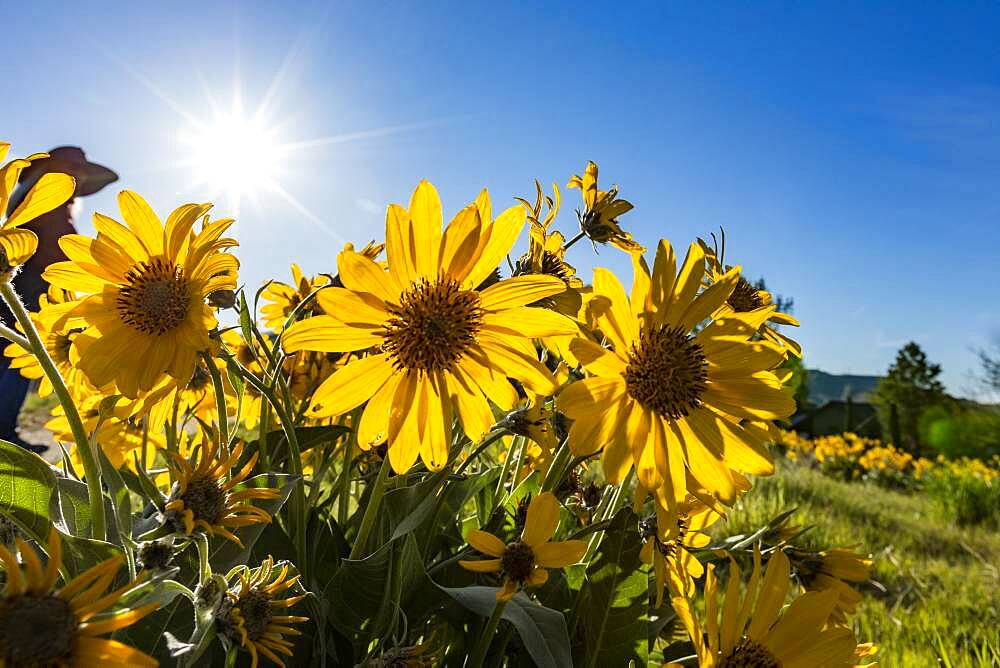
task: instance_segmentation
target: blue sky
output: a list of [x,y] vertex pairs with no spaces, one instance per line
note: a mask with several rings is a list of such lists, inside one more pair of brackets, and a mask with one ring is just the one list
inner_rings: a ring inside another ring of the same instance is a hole
[[[728,260],[741,263],[750,277],[764,276],[775,291],[794,297],[808,366],[834,372],[881,373],[904,342],[914,338],[943,366],[950,391],[972,393],[973,348],[1000,334],[997,268],[1000,249],[1000,3],[806,3],[572,4],[530,8],[502,3],[283,3],[202,2],[160,3],[26,3],[5,12],[3,41],[15,64],[6,71],[0,131],[19,154],[75,143],[123,175],[115,188],[87,200],[81,230],[89,231],[92,211],[115,214],[117,185],[141,192],[164,214],[180,202],[216,198],[212,183],[195,186],[190,150],[178,137],[187,127],[212,118],[212,104],[228,106],[238,80],[245,110],[258,110],[278,142],[297,146],[282,153],[273,170],[287,197],[269,190],[241,201],[238,228],[244,280],[254,287],[270,276],[284,278],[293,259],[310,272],[331,271],[342,242],[382,238],[386,202],[405,202],[419,178],[431,179],[452,213],[487,185],[498,204],[532,192],[534,178],[561,186],[591,158],[601,165],[602,182],[617,182],[637,208],[622,221],[649,248],[662,236],[681,247],[723,225],[728,232]],[[597,264],[629,274],[627,258],[610,247],[595,257],[586,244],[577,244],[570,259],[586,274]],[[572,234],[578,194],[565,191],[560,227]],[[233,202],[217,198],[217,214],[231,213]]]

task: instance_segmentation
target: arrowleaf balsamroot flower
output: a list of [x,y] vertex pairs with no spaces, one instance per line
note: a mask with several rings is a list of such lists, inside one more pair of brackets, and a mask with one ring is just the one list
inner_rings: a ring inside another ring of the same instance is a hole
[[669,508],[686,497],[686,472],[723,503],[732,504],[740,490],[731,470],[762,475],[773,473],[773,463],[759,429],[743,428],[741,420],[780,420],[793,414],[795,406],[791,393],[772,372],[785,356],[771,343],[750,340],[773,307],[714,321],[696,330],[730,296],[740,276],[736,268],[699,294],[705,269],[704,252],[693,243],[678,275],[673,249],[665,239],[659,246],[651,276],[640,258],[633,262],[636,272],[630,297],[612,272],[599,268],[594,271],[594,294],[588,305],[596,326],[612,346],[608,349],[588,339],[576,338],[569,347],[591,377],[569,385],[557,398],[557,408],[573,421],[568,437],[571,450],[578,456],[603,450],[603,470],[611,483],[620,484],[634,464],[643,487],[656,493],[659,504]]
[[540,586],[548,580],[547,568],[562,568],[578,562],[586,552],[587,542],[579,540],[549,542],[558,527],[560,506],[553,494],[546,492],[534,497],[528,507],[523,531],[519,539],[505,545],[501,539],[487,532],[472,529],[467,538],[469,544],[479,551],[494,558],[479,561],[460,560],[459,564],[468,570],[479,572],[500,572],[504,579],[504,585],[496,594],[497,600],[510,600],[520,588],[526,586]]
[[284,637],[302,635],[300,631],[289,625],[308,621],[309,617],[277,614],[305,598],[306,594],[282,597],[287,591],[298,583],[300,576],[288,577],[289,564],[284,563],[278,571],[272,558],[268,556],[258,568],[251,570],[243,567],[238,584],[227,592],[216,612],[215,621],[217,631],[231,642],[249,652],[253,668],[258,665],[259,655],[263,655],[283,668],[285,664],[278,654],[291,657],[293,644]]
[[15,539],[21,558],[21,565],[12,551],[0,545],[0,558],[6,572],[6,582],[0,603],[0,666],[52,666],[88,668],[99,665],[110,665],[142,667],[159,665],[155,659],[126,644],[99,636],[130,626],[158,608],[158,603],[112,613],[107,612],[137,583],[131,582],[111,592],[106,591],[123,564],[123,556],[112,557],[84,571],[60,588],[56,587],[62,560],[62,544],[58,530],[52,528],[47,543],[48,562],[43,566],[36,552],[21,538]]
[[734,560],[730,560],[730,569],[720,621],[714,565],[708,564],[705,583],[705,621],[704,626],[684,589],[684,578],[674,571],[669,574],[673,608],[689,633],[696,650],[701,668],[737,668],[745,666],[758,666],[762,668],[828,668],[854,666],[858,657],[871,653],[871,648],[858,644],[852,629],[828,624],[837,598],[836,591],[807,592],[798,597],[782,612],[790,584],[789,560],[780,550],[771,557],[762,581],[760,575],[760,551],[754,551],[754,567],[744,597],[740,597],[740,569]]
[[389,206],[386,227],[388,270],[349,247],[338,255],[339,277],[345,287],[327,287],[316,296],[326,315],[311,317],[290,327],[283,340],[285,351],[367,352],[334,373],[314,393],[309,414],[313,417],[339,416],[368,401],[358,425],[358,442],[364,449],[388,440],[390,463],[396,472],[407,472],[419,455],[430,470],[439,470],[447,463],[454,415],[473,442],[481,439],[495,421],[487,400],[508,411],[519,399],[507,376],[517,379],[529,392],[549,396],[557,389],[551,373],[539,362],[532,338],[577,332],[571,320],[550,310],[525,306],[563,291],[566,283],[555,277],[530,275],[502,280],[482,290],[477,289],[495,270],[514,244],[525,222],[525,209],[517,204],[492,221],[489,197],[485,190],[474,203],[461,210],[443,231],[440,198],[432,185],[424,180],[416,188],[408,210],[396,205]]
[[694,585],[694,579],[702,577],[704,570],[702,563],[690,553],[689,549],[705,548],[710,542],[710,537],[703,531],[720,519],[721,515],[691,496],[686,501],[679,504],[674,512],[665,511],[659,504],[655,504],[656,516],[642,523],[642,531],[645,542],[640,552],[640,558],[644,563],[654,565],[656,596],[655,607],[661,607],[668,572],[675,570],[686,577],[686,591],[691,591]]
[[602,191],[597,188],[598,168],[594,161],[589,161],[582,177],[575,175],[568,182],[567,187],[581,189],[584,206],[584,212],[578,212],[581,231],[595,243],[609,243],[629,253],[645,253],[645,248],[633,240],[631,234],[622,230],[617,218],[631,210],[634,206],[626,200],[618,198],[618,187],[614,186],[608,191]]
[[847,583],[852,582],[860,583],[869,581],[873,563],[872,559],[860,555],[852,548],[834,548],[813,552],[787,546],[784,550],[789,559],[795,576],[805,591],[817,591],[832,589],[838,592],[837,603],[833,612],[833,618],[839,621],[846,620],[846,614],[853,614],[862,596]]
[[87,328],[75,340],[80,353],[79,366],[94,385],[101,387],[114,380],[120,393],[130,398],[153,388],[165,373],[184,385],[192,377],[199,352],[215,347],[208,334],[218,324],[211,308],[204,300],[217,290],[236,290],[238,259],[222,250],[236,245],[235,241],[221,236],[234,220],[205,221],[200,231],[195,233],[192,226],[210,209],[210,204],[184,204],[171,213],[164,225],[143,198],[128,190],[119,194],[119,205],[127,227],[105,216],[95,213],[96,239],[74,234],[61,237],[59,244],[70,260],[49,265],[43,277],[52,284],[84,295],[81,300],[49,308],[45,315],[54,318],[53,328]]
[[240,471],[232,471],[242,455],[243,443],[239,442],[230,450],[205,442],[189,460],[174,453],[168,453],[168,463],[175,485],[164,507],[164,520],[176,531],[189,536],[199,529],[211,535],[218,534],[243,547],[242,542],[230,529],[256,524],[271,523],[271,515],[266,511],[253,505],[252,500],[266,500],[278,498],[278,489],[247,487],[238,491],[233,489],[246,479],[256,464],[259,453],[254,453]]
[[[48,154],[40,153],[21,159],[14,159],[0,167],[0,244],[0,280],[10,280],[13,268],[26,262],[37,250],[38,239],[34,232],[19,227],[67,202],[73,195],[75,188],[75,180],[67,174],[49,172],[42,175],[26,194],[16,209],[6,216],[10,198],[17,185],[21,171],[30,165],[32,161],[47,158]],[[0,142],[0,164],[6,159],[10,147],[10,143]]]
[[[747,313],[772,306],[774,298],[768,291],[749,282],[746,278],[741,276],[733,292],[715,315],[722,318],[734,313]],[[772,309],[759,330],[761,337],[786,349],[789,354],[801,358],[802,354],[801,345],[777,329],[778,325],[799,326],[798,320],[789,314]],[[699,239],[699,243],[706,252],[706,261],[708,265],[705,282],[709,285],[724,275],[731,267],[723,265],[720,257],[703,241]]]
[[[322,275],[312,278],[304,276],[298,264],[292,263],[291,268],[293,279],[293,286],[277,281],[272,281],[261,291],[261,298],[265,303],[260,310],[265,326],[275,332],[280,331],[287,319],[298,305],[308,297],[316,289],[329,283],[329,278]],[[308,310],[317,315],[322,314],[322,310],[317,303],[313,302]]]

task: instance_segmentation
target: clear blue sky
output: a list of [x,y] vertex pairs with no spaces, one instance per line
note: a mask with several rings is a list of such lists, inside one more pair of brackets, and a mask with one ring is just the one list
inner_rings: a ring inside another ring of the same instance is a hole
[[[902,343],[915,338],[944,369],[949,390],[966,395],[976,363],[971,350],[1000,332],[1000,3],[804,3],[572,4],[517,10],[498,3],[246,3],[201,1],[160,3],[74,3],[25,2],[4,12],[5,80],[0,132],[20,154],[75,143],[122,174],[121,186],[142,192],[163,214],[178,203],[214,197],[207,186],[195,187],[179,132],[230,98],[237,77],[247,110],[259,108],[285,144],[328,138],[285,154],[279,182],[301,209],[271,191],[242,204],[238,226],[245,283],[256,287],[268,276],[286,277],[292,259],[309,271],[332,270],[342,241],[382,238],[384,203],[404,202],[420,177],[434,181],[452,213],[487,185],[497,203],[532,192],[532,178],[561,185],[591,158],[637,207],[622,221],[651,248],[662,235],[681,247],[723,225],[729,234],[729,258],[794,300],[808,365],[832,372],[881,373]],[[583,271],[597,263],[628,273],[625,257],[609,248],[596,258],[580,243],[571,257]],[[83,231],[94,209],[117,215],[112,191],[87,200]],[[559,225],[572,233],[578,194],[570,190]]]

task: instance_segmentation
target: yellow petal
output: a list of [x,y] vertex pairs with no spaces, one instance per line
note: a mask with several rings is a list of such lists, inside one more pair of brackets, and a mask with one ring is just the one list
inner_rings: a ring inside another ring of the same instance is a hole
[[499,559],[488,559],[486,560],[459,560],[459,565],[467,570],[478,572],[499,572],[501,569],[501,563]]
[[536,565],[548,568],[562,568],[579,562],[587,551],[587,542],[579,539],[559,542],[549,542],[533,547]]
[[522,535],[522,540],[532,546],[533,548],[546,542],[552,537],[558,527],[560,510],[559,503],[553,494],[546,492],[533,497],[529,505]]
[[542,568],[535,568],[529,576],[526,583],[528,586],[537,587],[544,585],[547,581],[549,577],[548,571]]
[[494,311],[526,305],[547,297],[561,293],[566,289],[565,283],[556,277],[543,275],[526,275],[509,278],[493,285],[480,292],[480,306],[487,311]]
[[411,198],[409,210],[413,257],[418,276],[436,280],[439,270],[439,251],[441,243],[443,221],[440,198],[434,186],[424,179],[418,185]]
[[124,190],[119,195],[118,200],[120,209],[127,225],[141,242],[150,255],[162,254],[164,249],[164,229],[160,221],[147,202],[135,192]]
[[50,172],[42,175],[37,182],[29,191],[22,202],[8,218],[3,227],[12,228],[30,221],[44,214],[69,201],[75,189],[75,181],[70,175]]
[[620,377],[625,373],[626,363],[614,352],[587,339],[576,338],[569,345],[570,351],[585,368],[590,373],[603,377]]
[[577,333],[580,329],[569,318],[553,311],[543,308],[521,307],[514,307],[502,311],[484,314],[481,321],[485,327],[498,328],[506,332],[512,332],[521,337],[536,338],[551,336],[572,335]]
[[350,362],[325,380],[315,392],[311,401],[310,414],[319,417],[342,415],[368,400],[388,379],[394,372],[385,355],[374,355]]
[[351,352],[365,349],[380,345],[383,340],[381,327],[369,324],[363,327],[358,324],[351,325],[345,324],[330,316],[322,315],[313,317],[295,323],[288,329],[282,339],[282,344],[285,351],[290,353],[305,350],[328,352]]
[[37,249],[38,239],[34,232],[28,230],[3,228],[0,232],[0,244],[7,262],[11,267],[23,264],[32,257]]
[[410,236],[410,217],[408,212],[399,205],[392,204],[388,207],[386,219],[386,251],[389,268],[399,285],[405,287],[417,278],[417,271],[412,248],[412,242]]
[[449,224],[444,233],[441,252],[441,266],[446,274],[459,281],[463,281],[474,263],[482,231],[479,210],[474,204],[470,204],[461,210]]
[[[526,210],[520,205],[516,205],[503,212],[492,224],[488,225],[489,218],[484,216],[482,208],[480,212],[482,225],[488,228],[481,233],[480,238],[479,255],[462,286],[469,288],[475,288],[491,273],[499,266],[514,245],[526,221]],[[477,205],[481,204],[477,199]]]
[[[340,278],[345,287],[351,290],[370,293],[386,302],[395,302],[399,299],[400,288],[393,280],[391,275],[370,259],[352,250],[345,250],[338,255],[337,262]],[[325,291],[316,296],[324,294]]]
[[501,557],[506,547],[504,543],[494,535],[484,531],[474,529],[470,531],[466,539],[470,546],[484,554],[495,557]]
[[752,640],[761,641],[774,623],[780,610],[783,606],[790,586],[789,571],[789,560],[782,550],[778,550],[771,556],[766,569],[756,607],[748,625],[747,634]]

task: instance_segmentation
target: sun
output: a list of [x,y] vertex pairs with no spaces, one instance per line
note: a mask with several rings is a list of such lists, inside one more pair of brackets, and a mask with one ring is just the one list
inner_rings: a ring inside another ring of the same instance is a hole
[[220,194],[229,198],[231,206],[238,209],[240,201],[246,197],[254,199],[263,192],[272,192],[279,188],[277,180],[284,168],[283,162],[285,154],[276,129],[256,116],[246,116],[239,111],[213,114],[211,121],[180,131],[179,139],[190,150],[189,159],[196,185],[207,188],[211,196]]

